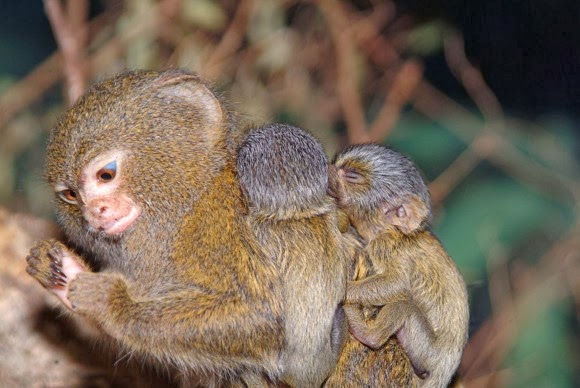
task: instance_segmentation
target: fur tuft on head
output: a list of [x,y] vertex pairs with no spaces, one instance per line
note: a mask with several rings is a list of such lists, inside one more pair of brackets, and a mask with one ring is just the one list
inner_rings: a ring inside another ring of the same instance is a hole
[[320,143],[304,130],[289,125],[279,124],[271,124],[252,130],[238,152],[237,166],[240,183],[249,203],[250,209],[257,215],[268,218],[273,217],[280,219],[313,216],[312,209],[321,212],[327,211],[332,202],[326,193],[328,184],[328,161]]
[[413,211],[414,224],[418,225],[429,222],[431,210],[428,188],[421,173],[415,165],[409,158],[390,148],[376,144],[362,144],[350,146],[335,157],[333,164],[337,171],[339,188],[335,189],[339,194],[337,196],[341,207],[345,208],[348,213],[352,213],[369,220],[376,219],[377,213],[386,214],[392,219],[393,214],[397,214],[397,207],[406,206],[402,214],[406,215],[405,211],[418,209],[416,203],[420,203],[422,208],[420,212]]

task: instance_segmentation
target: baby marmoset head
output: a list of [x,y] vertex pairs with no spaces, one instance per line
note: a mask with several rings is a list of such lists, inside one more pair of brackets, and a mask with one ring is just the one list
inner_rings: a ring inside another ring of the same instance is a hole
[[412,233],[424,227],[429,221],[431,213],[430,199],[428,189],[422,174],[411,160],[402,154],[387,147],[376,144],[364,144],[350,146],[335,157],[330,172],[330,191],[337,198],[340,208],[347,213],[351,221],[356,228],[363,227],[384,228],[393,225],[406,234]]
[[308,217],[328,212],[335,205],[327,195],[328,178],[327,171],[328,160],[321,144],[308,132],[300,128],[284,124],[268,124],[251,131],[239,150],[237,158],[238,177],[242,188],[249,202],[250,208],[254,214],[265,218],[284,219]]

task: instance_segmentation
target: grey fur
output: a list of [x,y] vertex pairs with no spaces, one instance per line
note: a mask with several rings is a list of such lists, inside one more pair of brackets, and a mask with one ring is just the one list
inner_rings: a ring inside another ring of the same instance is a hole
[[346,322],[342,305],[346,289],[347,267],[351,260],[338,226],[336,216],[336,202],[327,194],[328,178],[328,161],[320,143],[304,130],[285,124],[270,124],[263,127],[252,130],[238,152],[237,167],[240,184],[246,195],[249,206],[248,220],[267,254],[280,264],[284,287],[285,313],[285,349],[281,358],[283,371],[282,380],[290,386],[310,388],[319,387],[335,367],[346,333]]
[[356,164],[356,170],[363,166],[372,168],[368,175],[371,180],[356,196],[349,192],[348,205],[357,207],[360,215],[366,213],[365,209],[377,209],[385,201],[392,207],[400,205],[399,201],[406,196],[411,194],[418,195],[426,205],[431,215],[431,208],[429,192],[423,175],[411,160],[404,155],[388,147],[376,144],[362,144],[350,146],[336,156],[333,163],[339,169],[347,168]]
[[307,132],[299,128],[283,124],[269,124],[251,131],[239,150],[237,162],[237,168],[240,182],[248,200],[251,209],[262,216],[284,219],[292,215],[313,209],[328,208],[324,205],[329,201],[326,192],[328,183],[327,166],[327,158],[322,147],[318,141]]

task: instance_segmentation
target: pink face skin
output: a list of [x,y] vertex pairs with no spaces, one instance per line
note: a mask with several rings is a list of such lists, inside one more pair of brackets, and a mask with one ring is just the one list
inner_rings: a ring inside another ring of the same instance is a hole
[[[83,171],[79,179],[79,187],[77,192],[63,183],[55,184],[54,189],[59,195],[62,200],[79,207],[84,218],[92,230],[102,232],[110,236],[118,235],[130,228],[140,215],[142,210],[132,199],[129,195],[123,192],[120,188],[123,177],[123,163],[126,159],[123,151],[114,150],[100,155],[91,161]],[[68,307],[73,308],[67,296],[70,282],[75,279],[78,273],[86,271],[69,251],[64,249],[57,259],[59,271],[64,277],[62,286],[50,288],[52,292]]]
[[111,236],[119,235],[128,229],[140,215],[142,210],[127,194],[118,189],[123,179],[122,172],[123,162],[126,154],[122,151],[114,150],[100,155],[90,162],[81,174],[78,192],[71,191],[65,184],[57,183],[54,188],[59,194],[62,200],[79,206],[85,219],[91,228]]

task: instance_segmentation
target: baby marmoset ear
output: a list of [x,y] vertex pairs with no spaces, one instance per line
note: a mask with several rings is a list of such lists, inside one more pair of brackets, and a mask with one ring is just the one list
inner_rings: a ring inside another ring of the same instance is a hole
[[383,209],[385,221],[390,224],[396,226],[399,230],[405,234],[410,234],[420,229],[422,225],[429,217],[429,209],[421,199],[421,198],[413,194],[409,194],[404,198],[404,202],[397,206],[390,206],[384,202]]

